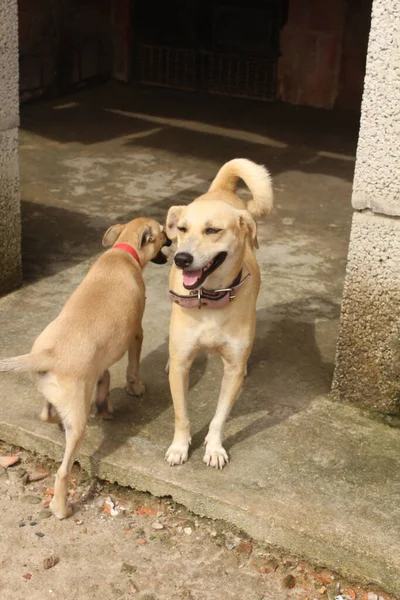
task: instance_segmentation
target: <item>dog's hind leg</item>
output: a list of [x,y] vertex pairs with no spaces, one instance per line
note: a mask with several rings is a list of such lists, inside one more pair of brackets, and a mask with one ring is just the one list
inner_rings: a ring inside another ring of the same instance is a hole
[[39,418],[44,422],[55,424],[60,424],[61,420],[59,415],[52,400],[53,400],[54,392],[59,389],[57,377],[52,372],[40,373],[35,373],[37,372],[31,374],[32,379],[38,389],[45,397],[45,401],[41,412]]
[[96,396],[95,401],[97,412],[102,418],[106,420],[110,420],[114,418],[114,414],[111,401],[109,394],[110,384],[110,374],[108,369],[104,371],[97,383]]
[[90,405],[94,390],[94,385],[90,386],[83,383],[76,383],[65,389],[65,402],[63,402],[57,407],[61,417],[64,426],[66,439],[66,446],[63,460],[59,469],[56,475],[54,490],[54,496],[50,504],[50,509],[57,518],[61,519],[68,518],[72,513],[72,509],[67,503],[67,493],[69,480],[73,464],[85,431]]
[[141,396],[145,391],[145,385],[141,382],[139,374],[141,349],[143,340],[143,332],[141,331],[136,334],[128,350],[128,364],[126,376],[126,390],[129,395],[136,396]]

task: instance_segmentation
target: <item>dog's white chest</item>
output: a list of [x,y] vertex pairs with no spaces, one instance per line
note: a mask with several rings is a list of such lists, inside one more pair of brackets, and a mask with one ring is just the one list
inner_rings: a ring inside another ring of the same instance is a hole
[[227,333],[222,323],[220,318],[209,317],[203,314],[201,319],[197,322],[196,326],[192,328],[191,333],[193,345],[206,349],[211,352],[216,351],[223,345],[227,343],[230,336]]

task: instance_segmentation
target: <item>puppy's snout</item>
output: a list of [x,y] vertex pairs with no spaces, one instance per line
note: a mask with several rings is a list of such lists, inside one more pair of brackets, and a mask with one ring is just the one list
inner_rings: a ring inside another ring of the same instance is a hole
[[193,262],[193,256],[190,254],[186,252],[179,252],[174,256],[174,261],[177,267],[181,269],[185,269],[189,267]]
[[165,237],[165,241],[163,245],[163,246],[170,247],[172,243],[172,242],[164,233]]

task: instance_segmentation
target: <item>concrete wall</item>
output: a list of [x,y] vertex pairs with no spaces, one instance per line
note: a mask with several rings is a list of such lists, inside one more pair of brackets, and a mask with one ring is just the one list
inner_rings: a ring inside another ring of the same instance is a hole
[[386,413],[400,413],[400,217],[400,40],[400,5],[397,0],[374,0],[370,35],[360,131],[353,192],[353,207],[362,211],[354,213],[342,310],[333,391],[335,397]]
[[6,292],[20,284],[21,280],[21,248],[19,181],[18,162],[18,137],[19,115],[18,84],[18,33],[17,0],[1,0],[0,5],[0,266],[0,293]]

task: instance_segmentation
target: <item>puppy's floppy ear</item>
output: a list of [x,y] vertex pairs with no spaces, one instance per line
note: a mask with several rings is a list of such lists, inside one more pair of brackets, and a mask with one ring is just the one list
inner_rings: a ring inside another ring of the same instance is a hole
[[258,246],[257,233],[257,226],[255,221],[251,215],[247,210],[238,210],[239,227],[246,227],[250,233],[253,246],[258,249],[259,245]]
[[113,245],[116,242],[122,231],[125,226],[124,224],[118,224],[111,226],[105,233],[102,240],[102,244],[104,247],[108,247]]
[[166,222],[166,232],[169,239],[174,240],[177,236],[177,227],[179,220],[181,217],[183,212],[186,206],[173,206],[169,209]]
[[139,230],[138,235],[139,239],[139,243],[138,247],[139,249],[143,247],[146,244],[150,242],[154,242],[154,235],[153,233],[150,225],[145,225],[144,227]]

